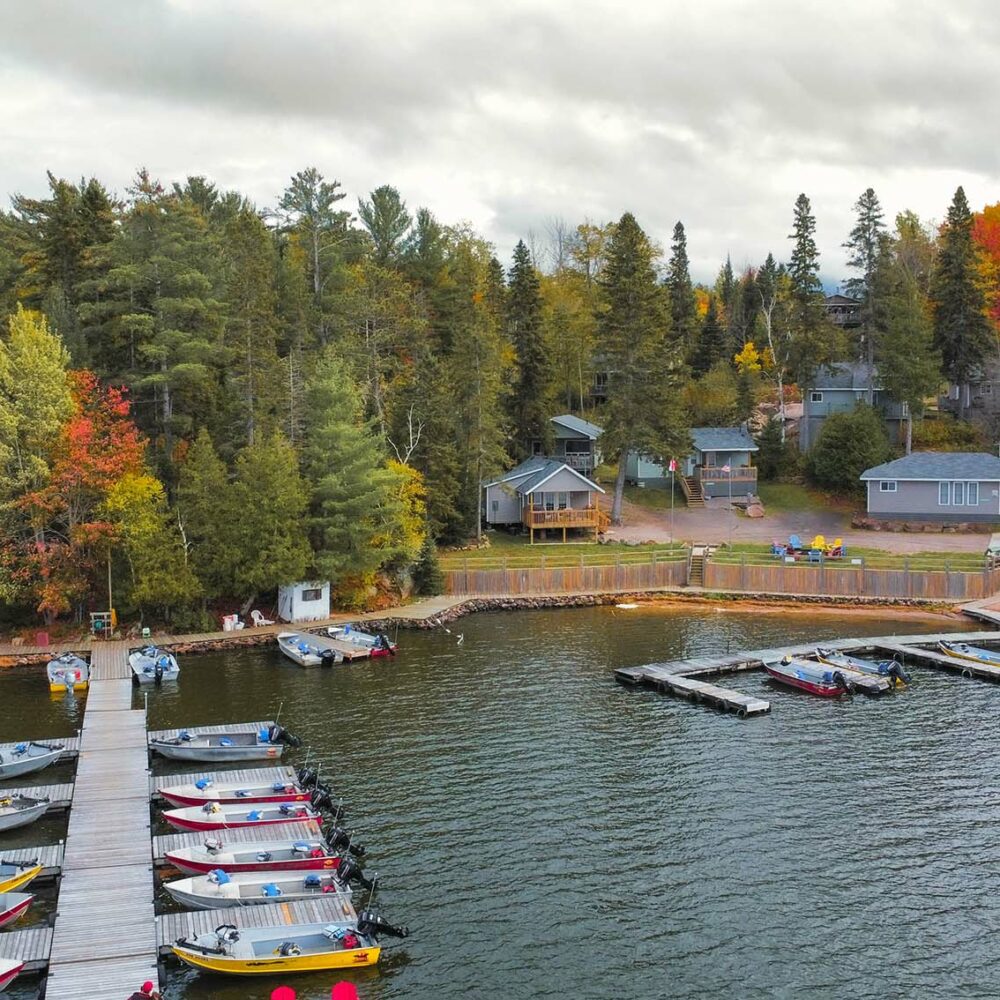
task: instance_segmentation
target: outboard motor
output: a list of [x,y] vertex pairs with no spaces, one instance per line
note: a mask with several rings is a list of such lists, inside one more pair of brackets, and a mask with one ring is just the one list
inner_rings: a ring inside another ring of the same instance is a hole
[[154,682],[158,685],[162,683],[164,671],[163,662],[163,657],[157,659],[154,668]]
[[321,810],[330,808],[332,812],[333,800],[328,792],[319,788],[315,788],[310,795],[310,804],[314,810]]
[[342,828],[332,824],[326,831],[324,838],[329,850],[336,852],[337,851],[345,848],[356,857],[363,857],[366,853],[364,846],[351,844],[351,835]]
[[298,782],[305,788],[316,786],[318,783],[318,774],[315,769],[307,767],[301,767],[296,773]]
[[374,885],[374,880],[366,877],[359,863],[348,854],[340,857],[338,866],[336,870],[336,879],[345,886],[352,882],[370,891]]
[[378,644],[392,656],[396,656],[396,650],[390,642],[385,634],[380,632],[376,636]]
[[270,742],[275,744],[279,743],[283,743],[293,748],[301,747],[301,740],[290,733],[280,725],[274,724],[269,729],[268,734]]
[[846,693],[851,694],[855,693],[855,686],[853,682],[849,681],[841,671],[838,670],[833,672],[833,680],[836,686]]
[[320,655],[320,664],[322,667],[329,668],[333,667],[337,661],[337,652],[331,649],[325,649]]
[[397,937],[404,938],[409,935],[408,927],[393,925],[370,909],[365,909],[359,914],[357,925],[358,932],[367,936],[391,935]]
[[887,673],[888,676],[903,684],[911,682],[911,675],[904,670],[901,664],[894,660],[889,666]]
[[224,846],[223,841],[219,838],[209,838],[204,841],[204,846],[207,852],[211,854],[216,854],[221,852]]

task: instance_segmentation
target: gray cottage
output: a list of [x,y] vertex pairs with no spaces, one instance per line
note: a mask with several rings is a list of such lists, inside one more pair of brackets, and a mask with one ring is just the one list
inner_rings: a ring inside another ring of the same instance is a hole
[[[860,403],[866,403],[869,374],[867,364],[843,362],[819,368],[808,386],[803,391],[803,411],[799,426],[799,448],[806,453],[814,446],[826,419],[833,414],[849,412]],[[873,405],[882,415],[890,442],[898,445],[907,419],[907,405],[890,400],[879,384],[877,369],[874,376]]]
[[1000,522],[1000,457],[986,453],[933,452],[917,452],[867,470],[860,477],[866,486],[868,515],[882,519],[910,521],[969,522]]
[[568,530],[592,531],[595,537],[608,523],[607,515],[599,508],[598,497],[606,491],[561,459],[538,456],[527,460],[497,479],[482,484],[482,514],[484,522],[491,527],[521,526],[528,529],[533,544],[536,531],[561,530],[562,540],[566,542]]
[[[584,419],[571,414],[563,414],[549,419],[553,427],[554,447],[552,456],[568,464],[571,468],[590,476],[601,461],[601,455],[598,443],[604,429]],[[540,457],[545,449],[542,441],[533,441],[534,456]]]

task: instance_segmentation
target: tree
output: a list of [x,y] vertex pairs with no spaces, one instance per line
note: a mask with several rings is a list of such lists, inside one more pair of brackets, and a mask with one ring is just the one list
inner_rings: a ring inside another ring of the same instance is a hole
[[444,590],[444,577],[437,554],[437,550],[429,530],[425,535],[412,575],[416,594],[424,596],[433,596],[441,594]]
[[986,304],[978,273],[976,249],[972,237],[973,220],[963,188],[959,186],[950,206],[940,235],[940,247],[932,278],[931,295],[933,304],[934,346],[941,353],[944,372],[951,381],[959,386],[959,416],[964,418],[968,382],[995,345],[995,339],[986,316]]
[[762,480],[771,481],[778,479],[790,463],[789,445],[785,442],[780,419],[776,416],[771,416],[754,439],[759,449],[754,461]]
[[867,402],[872,405],[874,389],[875,337],[876,330],[873,315],[874,306],[873,299],[875,274],[881,241],[885,234],[885,228],[881,206],[873,188],[867,188],[854,205],[858,220],[843,246],[849,251],[847,262],[849,267],[860,273],[844,282],[848,294],[862,300],[862,325],[864,344],[864,354],[868,371]]
[[818,296],[822,296],[822,285],[819,279],[819,254],[815,239],[816,222],[811,210],[811,205],[807,196],[803,193],[797,197],[794,208],[793,230],[789,237],[794,243],[788,269],[794,294],[803,304],[811,304]]
[[680,346],[686,357],[692,357],[696,347],[698,328],[697,306],[693,287],[690,276],[685,229],[679,220],[674,228],[666,279],[670,314],[670,333],[675,343]]
[[986,298],[988,315],[996,331],[1000,334],[1000,202],[986,207],[974,216],[972,235],[974,244],[978,252],[980,277]]
[[666,318],[662,292],[658,285],[653,264],[653,248],[631,213],[625,213],[617,223],[608,248],[607,262],[601,278],[603,299],[600,317],[600,348],[614,377],[610,380],[602,446],[605,455],[619,463],[611,515],[613,523],[620,524],[628,453],[633,450],[656,456],[680,453],[687,443],[687,434],[677,404],[682,377],[684,345],[675,340],[668,347],[665,336]]
[[694,373],[702,376],[721,361],[729,361],[728,338],[719,318],[716,295],[710,295],[697,343],[697,348],[693,355],[691,366]]
[[382,267],[386,267],[395,260],[404,239],[412,224],[412,220],[397,189],[388,185],[383,185],[372,192],[369,201],[359,200],[358,216],[370,235],[374,245],[373,259],[376,264]]
[[543,338],[542,319],[542,304],[539,279],[523,239],[515,246],[506,302],[506,320],[508,335],[513,345],[517,368],[517,373],[511,395],[511,422],[514,432],[515,458],[519,461],[531,456],[533,441],[541,441],[544,453],[549,453],[552,437],[549,419],[553,378],[549,353]]
[[736,376],[729,362],[723,361],[716,364],[700,378],[691,381],[684,390],[685,403],[691,424],[695,426],[729,426],[738,422],[741,417],[739,413],[739,389]]
[[859,476],[867,469],[885,462],[892,455],[881,415],[874,408],[859,403],[853,411],[833,414],[825,421],[809,457],[809,469],[812,477],[819,485],[841,492],[858,495],[864,490]]

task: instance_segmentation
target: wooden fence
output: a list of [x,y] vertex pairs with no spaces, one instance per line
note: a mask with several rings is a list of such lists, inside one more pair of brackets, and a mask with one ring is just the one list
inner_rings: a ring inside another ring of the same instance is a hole
[[907,599],[975,600],[987,597],[1000,590],[1000,569],[974,571],[890,569],[826,562],[822,564],[776,563],[771,565],[724,563],[707,560],[704,570],[704,586],[707,590],[798,594],[824,596],[856,596],[868,598]]
[[597,593],[650,591],[662,588],[682,586],[687,582],[687,558],[666,560],[661,557],[647,562],[618,562],[605,565],[581,565],[562,567],[505,568],[477,569],[472,561],[463,568],[444,572],[446,593],[450,595],[542,595],[552,593]]

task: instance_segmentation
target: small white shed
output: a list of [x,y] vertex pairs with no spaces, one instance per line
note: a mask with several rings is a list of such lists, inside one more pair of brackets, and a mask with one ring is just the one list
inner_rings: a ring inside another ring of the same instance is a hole
[[330,615],[330,583],[326,582],[302,582],[279,587],[278,596],[278,617],[287,622],[303,622],[327,619]]

